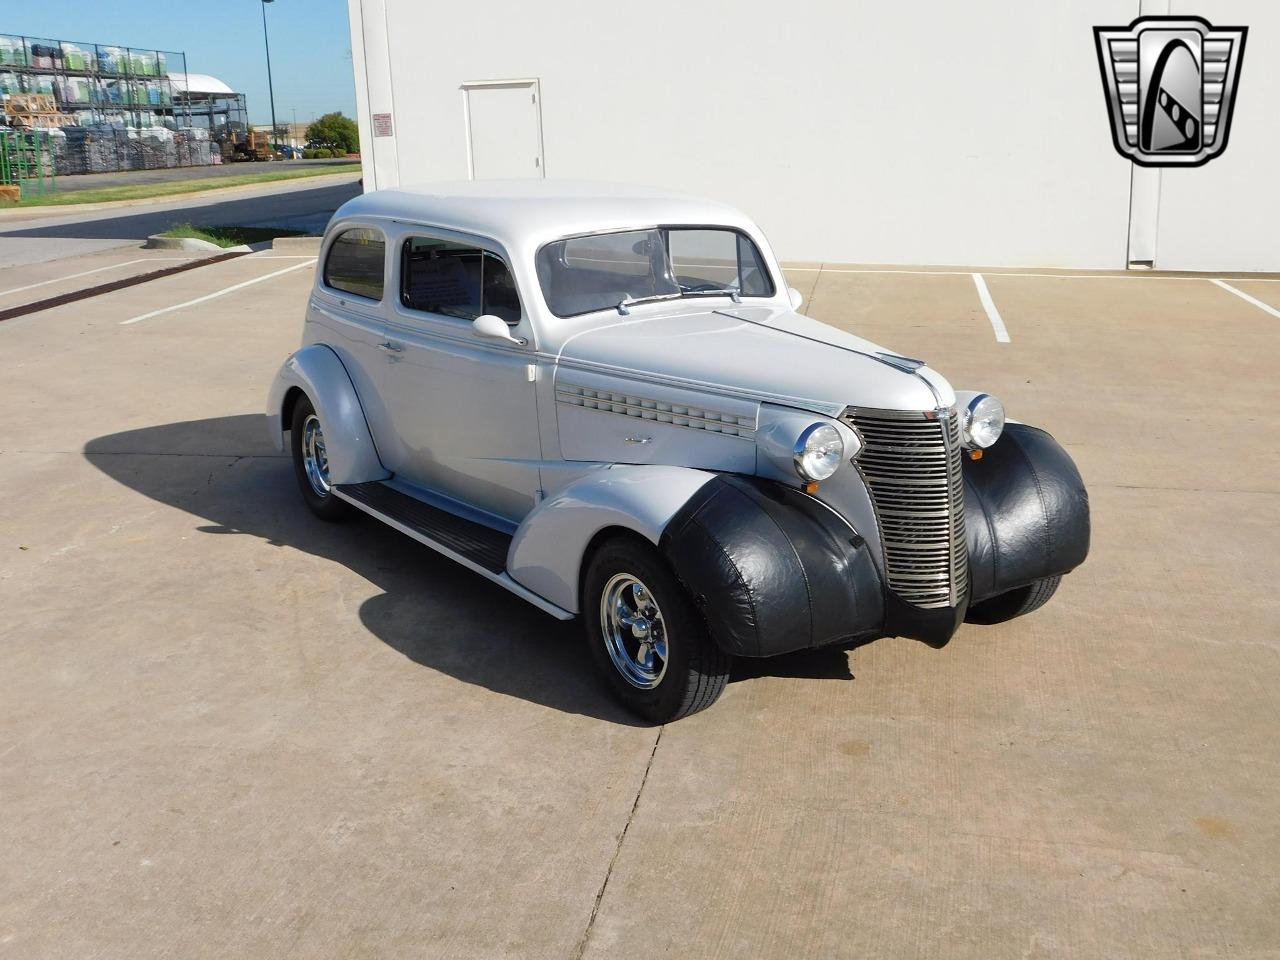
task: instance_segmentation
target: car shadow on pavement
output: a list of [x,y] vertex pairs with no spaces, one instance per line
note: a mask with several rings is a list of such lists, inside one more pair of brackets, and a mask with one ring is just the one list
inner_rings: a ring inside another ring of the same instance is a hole
[[[158,502],[180,509],[208,521],[195,528],[204,535],[252,535],[275,547],[288,547],[347,567],[383,591],[360,605],[359,620],[374,636],[413,661],[471,684],[564,711],[627,725],[641,724],[616,703],[595,673],[577,621],[561,622],[489,581],[390,528],[363,516],[339,525],[322,522],[309,513],[298,493],[291,463],[270,446],[264,416],[252,414],[164,424],[99,437],[86,444],[84,454],[91,464],[118,482]],[[732,680],[769,676],[851,679],[845,650],[832,648],[760,661],[738,661]]]

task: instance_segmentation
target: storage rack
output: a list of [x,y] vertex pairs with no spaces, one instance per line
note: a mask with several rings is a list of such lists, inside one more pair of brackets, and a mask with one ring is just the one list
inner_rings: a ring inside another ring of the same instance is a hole
[[76,124],[84,126],[106,124],[143,129],[156,126],[181,127],[190,125],[189,110],[175,99],[170,76],[187,76],[185,53],[100,44],[0,35],[0,94],[44,94],[54,97],[57,109],[49,114],[4,115],[10,125],[49,128]]

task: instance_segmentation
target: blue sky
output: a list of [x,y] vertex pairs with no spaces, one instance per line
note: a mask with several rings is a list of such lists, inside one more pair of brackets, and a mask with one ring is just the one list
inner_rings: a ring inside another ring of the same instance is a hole
[[[251,123],[270,123],[270,116],[260,0],[56,0],[52,2],[4,3],[0,10],[0,33],[185,52],[189,72],[212,74],[246,96]],[[267,6],[277,121],[290,122],[295,109],[299,123],[334,109],[355,116],[355,102],[346,0],[276,0]]]

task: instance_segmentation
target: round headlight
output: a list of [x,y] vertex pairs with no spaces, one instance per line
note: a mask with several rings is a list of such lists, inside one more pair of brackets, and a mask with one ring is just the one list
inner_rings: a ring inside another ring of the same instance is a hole
[[993,445],[1001,436],[1005,423],[1005,412],[1002,402],[991,395],[979,394],[972,399],[965,410],[963,420],[963,444],[970,449],[984,449]]
[[797,472],[805,481],[822,481],[833,475],[841,464],[844,452],[844,445],[838,430],[832,425],[825,423],[813,423],[800,434],[794,449],[794,461]]

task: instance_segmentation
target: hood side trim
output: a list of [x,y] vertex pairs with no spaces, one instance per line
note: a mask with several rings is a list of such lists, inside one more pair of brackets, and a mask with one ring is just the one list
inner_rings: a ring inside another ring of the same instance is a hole
[[792,407],[820,414],[834,419],[845,409],[846,404],[828,402],[810,398],[794,397],[752,390],[748,388],[659,374],[596,361],[564,357],[557,354],[538,352],[537,358],[552,361],[559,370],[581,370],[617,376],[639,381],[648,381],[665,385],[699,390],[731,398],[743,399]]
[[[793,336],[811,342],[841,350],[870,359],[899,371],[916,376],[919,368],[928,365],[923,361],[894,355],[868,352],[845,346],[749,318],[731,310],[718,309],[712,312],[720,315],[751,324],[769,331],[788,336]],[[934,396],[938,397],[937,391],[925,380]]]

